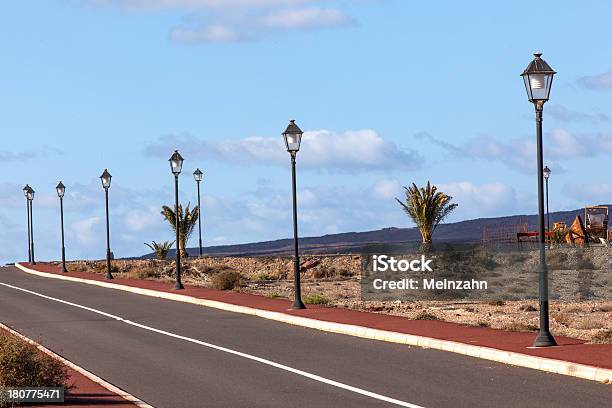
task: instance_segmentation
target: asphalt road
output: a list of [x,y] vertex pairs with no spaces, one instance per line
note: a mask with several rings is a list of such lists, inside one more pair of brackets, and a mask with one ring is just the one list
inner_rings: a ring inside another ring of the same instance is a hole
[[398,404],[384,398],[402,401],[408,406],[447,407],[608,407],[612,398],[612,387],[584,380],[505,365],[446,352],[422,349],[306,329],[249,316],[83,284],[33,276],[11,267],[1,267],[0,272],[0,321],[123,389],[158,408],[203,407],[392,407]]

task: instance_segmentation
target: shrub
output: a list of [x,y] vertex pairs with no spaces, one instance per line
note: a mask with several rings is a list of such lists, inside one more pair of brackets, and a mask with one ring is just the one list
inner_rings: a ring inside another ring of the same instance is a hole
[[605,329],[600,331],[594,335],[591,341],[592,343],[605,344],[612,344],[612,329]]
[[67,383],[69,376],[66,367],[59,361],[41,352],[33,345],[11,335],[6,335],[0,332],[0,387],[61,387],[70,388]]
[[139,279],[144,280],[142,279],[160,278],[160,273],[152,268],[146,267],[137,267],[130,270],[127,276],[131,279]]
[[285,298],[287,297],[277,292],[273,292],[266,296],[273,299]]
[[608,305],[603,305],[597,308],[598,311],[603,312],[612,312],[612,304]]
[[322,305],[326,305],[330,303],[332,301],[326,297],[322,295],[318,294],[308,294],[310,295],[305,295],[303,298],[304,303],[309,304]]
[[518,332],[536,332],[540,329],[536,326],[531,324],[527,324],[519,322],[510,322],[502,326],[502,329],[507,331]]
[[576,269],[581,270],[591,270],[596,269],[594,264],[591,259],[585,258],[583,257],[585,256],[578,256],[576,260]]
[[500,300],[494,300],[487,302],[488,305],[493,306],[504,306],[506,303],[504,301]]
[[[107,272],[107,265],[106,261],[97,261],[92,263],[91,267],[94,273],[102,274],[106,274]],[[111,264],[111,272],[113,273],[117,273],[119,272],[119,268],[116,263],[117,262],[112,261]]]
[[421,311],[412,319],[417,320],[442,320],[437,316],[433,314],[426,311]]
[[337,276],[338,275],[338,271],[333,267],[319,267],[321,268],[314,269],[312,273],[313,278],[318,279],[329,278],[333,278]]
[[158,243],[154,241],[153,240],[151,244],[147,243],[144,244],[149,247],[156,255],[158,259],[162,260],[166,258],[168,253],[172,247],[174,243],[174,241],[170,242],[171,241],[163,241],[165,242]]
[[568,257],[567,252],[554,251],[550,251],[547,255],[547,264],[550,270],[560,270],[567,269]]
[[232,270],[225,270],[215,274],[212,278],[211,283],[213,288],[219,290],[233,290],[241,285],[242,277],[240,273]]
[[270,273],[266,271],[262,271],[253,275],[252,279],[256,281],[267,281],[273,280],[277,279]]
[[519,309],[522,311],[529,312],[534,312],[539,310],[537,308],[530,304],[523,304],[525,305],[521,305]]
[[600,319],[596,317],[590,316],[586,316],[579,319],[574,320],[574,324],[575,328],[586,330],[596,329],[600,329],[604,328],[606,324],[605,319]]
[[556,313],[552,315],[554,321],[566,327],[572,327],[574,321],[570,314],[563,313]]

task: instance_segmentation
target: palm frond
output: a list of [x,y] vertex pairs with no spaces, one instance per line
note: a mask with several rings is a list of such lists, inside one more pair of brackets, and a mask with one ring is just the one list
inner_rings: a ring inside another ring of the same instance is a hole
[[[197,206],[190,210],[190,203],[188,203],[184,210],[180,203],[177,210],[176,210],[168,206],[162,206],[161,215],[167,220],[175,234],[176,234],[178,228],[179,242],[178,248],[182,255],[183,256],[187,256],[186,245],[196,225],[200,214],[199,207]],[[177,213],[178,215],[178,226],[177,223]]]
[[436,228],[451,212],[455,210],[458,204],[451,203],[452,197],[438,191],[437,187],[428,181],[426,186],[420,188],[414,183],[409,187],[404,187],[406,197],[404,202],[396,198],[396,201],[401,205],[402,209],[413,221],[421,233],[423,243],[430,243],[432,235]]

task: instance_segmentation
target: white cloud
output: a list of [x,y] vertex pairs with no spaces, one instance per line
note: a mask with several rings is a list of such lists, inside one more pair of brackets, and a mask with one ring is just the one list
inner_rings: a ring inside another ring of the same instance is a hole
[[[415,150],[403,149],[393,142],[384,139],[372,130],[349,131],[341,133],[325,130],[318,130],[304,133],[299,154],[299,164],[301,168],[347,171],[366,171],[395,169],[412,170],[420,167],[424,161]],[[254,164],[287,166],[287,154],[281,137],[249,137],[241,139],[206,140],[187,135],[179,136],[172,135],[159,138],[158,142],[145,148],[145,154],[161,157],[165,157],[168,151],[178,148],[182,150],[189,151],[191,155],[210,160],[219,160],[235,164],[249,165]]]
[[564,186],[562,192],[568,197],[575,198],[581,206],[585,203],[591,203],[588,205],[607,204],[612,204],[612,184],[608,183],[585,183],[583,184],[568,184]]
[[163,221],[159,208],[151,207],[147,209],[137,209],[128,211],[125,215],[125,224],[129,231],[135,232],[142,231],[148,228],[160,225]]
[[546,110],[546,114],[559,121],[564,122],[584,122],[599,123],[606,122],[610,121],[610,117],[603,113],[590,113],[575,111],[571,110],[566,107],[558,104],[549,106]]
[[454,219],[478,218],[483,217],[512,214],[521,209],[518,204],[517,193],[512,187],[502,183],[494,183],[478,185],[466,181],[462,182],[448,183],[438,185],[439,190],[453,197],[453,202],[458,203],[459,207],[455,210]]
[[400,182],[394,178],[390,180],[380,180],[373,185],[371,189],[371,193],[373,198],[381,199],[392,200],[397,197],[400,198],[403,194],[403,188]]
[[301,31],[338,27],[352,24],[353,20],[338,9],[304,8],[296,8],[287,10],[273,11],[261,14],[255,13],[238,13],[237,15],[224,13],[213,18],[209,17],[202,19],[197,17],[189,20],[196,20],[195,24],[178,26],[170,31],[170,39],[175,42],[196,43],[249,41],[259,39],[278,32]]
[[136,11],[182,10],[188,11],[213,8],[218,9],[242,7],[286,6],[297,5],[302,4],[307,2],[307,0],[85,0],[85,2],[91,5],[101,7],[107,7],[112,6],[124,8]]
[[588,76],[584,76],[578,79],[577,83],[581,86],[588,89],[595,90],[601,90],[612,89],[612,68],[606,72],[600,74]]
[[343,26],[352,24],[353,20],[340,9],[311,7],[307,5],[320,2],[316,0],[87,0],[87,4],[98,7],[119,7],[135,12],[177,11],[190,14],[184,18],[182,24],[172,29],[169,34],[171,41],[191,44],[198,43],[231,42],[259,39],[279,32],[301,31]]
[[296,29],[308,29],[343,25],[351,23],[351,19],[339,10],[335,9],[307,8],[284,10],[268,14],[261,17],[260,21],[261,25],[273,29],[289,30]]
[[7,162],[24,161],[48,157],[53,156],[64,155],[63,151],[57,148],[48,146],[43,146],[39,148],[27,151],[16,152],[8,151],[0,151],[0,162]]
[[98,231],[96,231],[96,227],[100,224],[100,217],[90,217],[76,221],[71,224],[68,230],[69,234],[80,244],[88,246],[94,244],[98,242],[100,237]]
[[[455,145],[445,142],[426,133],[420,133],[418,137],[429,141],[441,147],[456,157],[482,159],[502,162],[514,170],[526,173],[532,173],[536,166],[536,140],[529,138],[514,139],[504,142],[488,137],[480,137],[472,139],[460,145]],[[548,166],[555,167],[557,173],[563,170],[563,163],[570,159],[586,157],[594,157],[600,155],[612,155],[612,133],[575,134],[564,129],[556,128],[544,134],[544,158]]]
[[223,25],[214,24],[209,26],[201,27],[194,29],[181,27],[173,29],[170,34],[170,37],[172,41],[184,43],[194,43],[217,42],[233,42],[241,40],[246,40],[247,38],[240,34],[230,27],[223,26]]

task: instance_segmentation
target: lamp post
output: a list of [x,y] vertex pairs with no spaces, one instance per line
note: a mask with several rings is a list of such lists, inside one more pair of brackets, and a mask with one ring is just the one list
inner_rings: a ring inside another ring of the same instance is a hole
[[542,124],[542,113],[544,104],[549,98],[552,83],[555,72],[541,57],[542,53],[536,52],[533,59],[521,75],[523,79],[529,101],[534,104],[536,115],[537,147],[537,170],[538,192],[538,215],[540,244],[539,249],[540,258],[539,269],[539,285],[540,329],[533,346],[540,347],[555,346],[557,344],[549,329],[549,305],[548,282],[548,269],[546,264],[545,243],[544,212],[543,171]]
[[551,174],[551,170],[546,165],[543,170],[543,176],[545,180],[545,189],[546,203],[547,225],[547,230],[550,231],[550,223],[549,202],[549,196],[548,181]]
[[30,218],[30,209],[28,196],[28,192],[30,188],[30,187],[27,183],[26,185],[23,189],[24,195],[26,198],[27,221],[28,245],[28,263],[32,263],[31,244],[31,239]]
[[62,272],[67,272],[65,257],[65,249],[64,230],[64,226],[63,203],[63,198],[65,194],[65,187],[61,181],[60,181],[56,187],[56,189],[60,202],[60,213],[61,235],[61,240],[62,268]]
[[31,264],[36,265],[35,259],[34,244],[34,239],[33,234],[34,236],[33,219],[33,201],[35,192],[32,187],[28,187],[26,194],[27,200],[29,204],[29,209],[30,231],[30,242]]
[[298,240],[297,208],[296,195],[296,155],[299,150],[303,131],[296,125],[294,120],[291,119],[286,129],[282,134],[283,135],[287,151],[290,153],[292,170],[292,190],[293,212],[294,247],[294,301],[292,307],[294,309],[304,309],[306,308],[301,298],[300,267]]
[[169,160],[172,173],[174,174],[175,182],[175,197],[176,235],[176,277],[174,289],[179,290],[184,288],[181,281],[180,249],[180,226],[179,203],[179,192],[178,188],[179,182],[179,176],[181,172],[182,166],[184,159],[176,149]]
[[193,174],[195,180],[197,184],[197,188],[198,210],[198,217],[199,239],[199,256],[202,257],[202,243],[201,220],[201,215],[200,190],[200,183],[204,175],[198,167]]
[[110,187],[112,177],[106,168],[100,177],[101,182],[105,192],[105,198],[106,220],[106,239],[107,247],[106,252],[107,272],[106,279],[113,279],[113,276],[111,272],[111,254],[110,243],[109,220],[108,191]]

